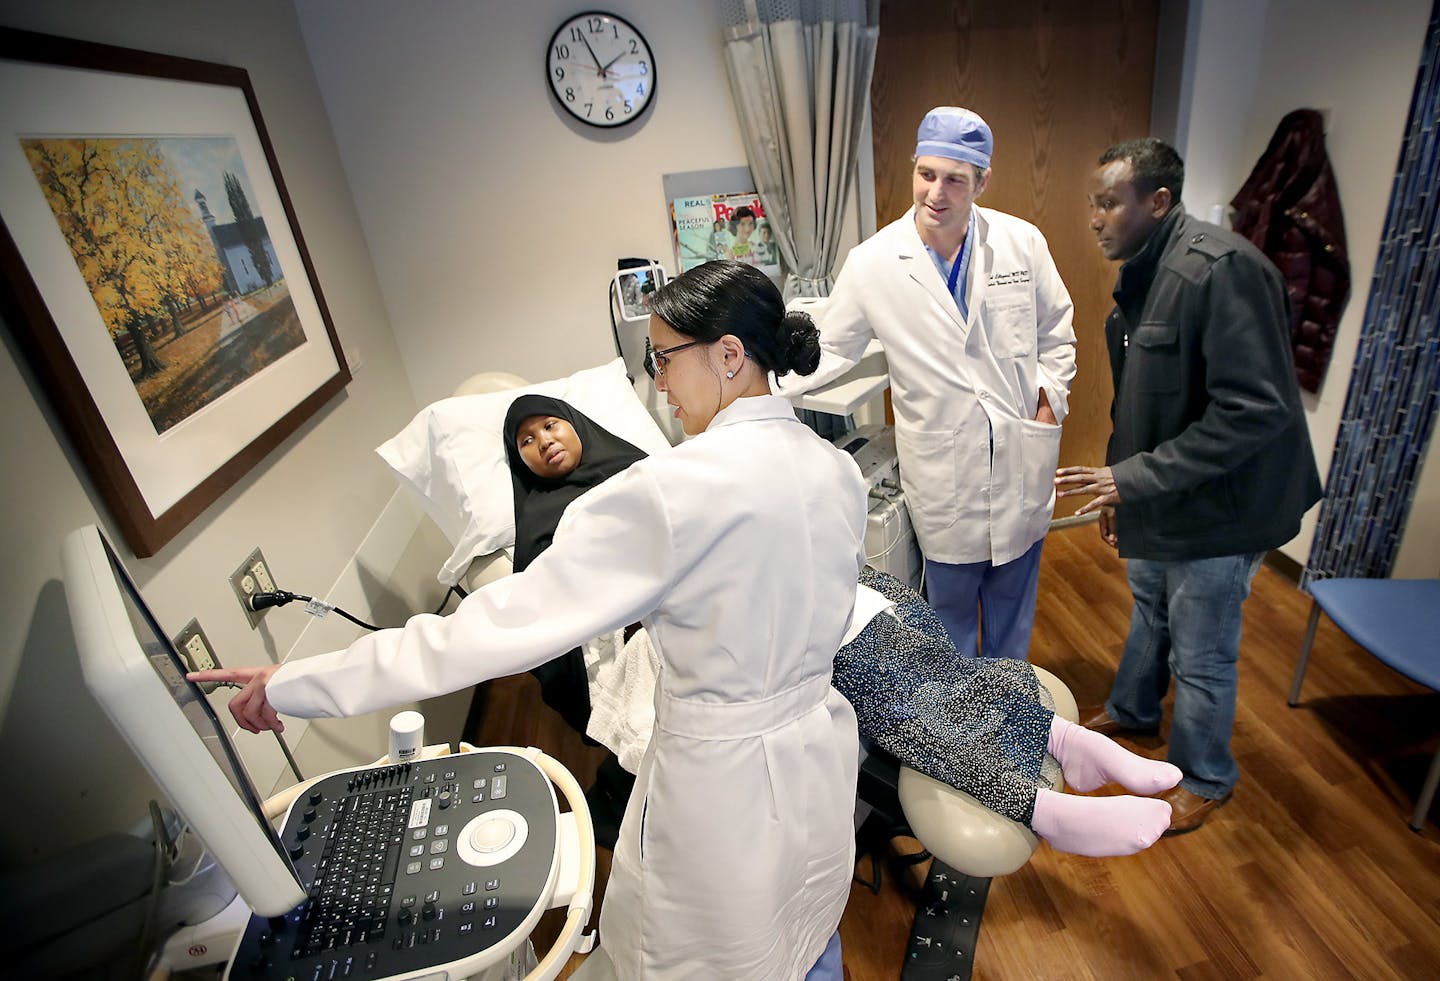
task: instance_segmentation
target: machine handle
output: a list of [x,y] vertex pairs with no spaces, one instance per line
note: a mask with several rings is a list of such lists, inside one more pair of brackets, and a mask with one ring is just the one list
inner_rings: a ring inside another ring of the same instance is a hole
[[592,910],[596,867],[593,823],[582,788],[564,765],[542,752],[533,749],[535,763],[567,798],[574,816],[580,843],[579,883],[571,899],[565,924],[555,942],[545,956],[526,977],[525,981],[554,981],[570,956],[580,945],[582,932],[588,922]]

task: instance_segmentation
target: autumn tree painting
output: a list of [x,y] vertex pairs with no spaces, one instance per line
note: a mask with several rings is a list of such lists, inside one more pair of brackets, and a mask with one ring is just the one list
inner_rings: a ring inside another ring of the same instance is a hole
[[[244,172],[233,139],[153,139],[63,138],[22,140],[25,153],[115,347],[158,434],[167,430],[306,342],[261,216],[255,213],[245,189]],[[229,205],[229,216],[211,212],[206,186]]]

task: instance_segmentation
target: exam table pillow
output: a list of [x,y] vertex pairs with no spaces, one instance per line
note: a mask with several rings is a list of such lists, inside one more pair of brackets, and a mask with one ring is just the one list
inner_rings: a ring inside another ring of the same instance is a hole
[[[1012,873],[1025,865],[1038,845],[1038,838],[1026,827],[986,808],[970,795],[903,765],[900,769],[898,792],[903,812],[915,838],[940,861],[967,875],[979,878],[991,878]],[[1078,722],[1078,709],[1073,695],[1057,677],[1042,668],[1032,665],[1038,680],[1052,694],[1056,714],[1073,722]],[[1049,788],[1058,791],[1063,789],[1063,781]]]
[[[488,583],[512,574],[513,570],[511,549],[498,549],[475,558],[461,575],[457,584],[467,592],[473,592]],[[476,395],[521,388],[529,384],[528,379],[508,372],[486,371],[471,376],[460,383],[451,395],[455,396]]]
[[436,577],[444,585],[454,585],[476,557],[514,545],[513,491],[502,436],[505,415],[512,401],[521,394],[541,394],[565,400],[605,428],[651,455],[669,448],[670,443],[642,404],[625,372],[624,360],[617,358],[607,364],[579,371],[568,377],[485,394],[460,395],[435,402],[421,410],[401,432],[375,450],[420,500],[425,510],[455,548]]

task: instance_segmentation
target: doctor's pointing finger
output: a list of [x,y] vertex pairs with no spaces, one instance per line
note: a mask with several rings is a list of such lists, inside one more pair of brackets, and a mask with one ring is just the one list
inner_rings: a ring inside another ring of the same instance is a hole
[[229,707],[232,715],[240,726],[248,731],[256,733],[269,730],[284,732],[284,724],[266,697],[266,686],[270,678],[278,669],[279,665],[230,669],[214,669],[188,673],[185,678],[194,683],[214,682],[241,687],[241,691],[230,700]]

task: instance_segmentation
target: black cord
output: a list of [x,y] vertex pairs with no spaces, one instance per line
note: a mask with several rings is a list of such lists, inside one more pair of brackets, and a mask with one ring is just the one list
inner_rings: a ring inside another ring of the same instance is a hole
[[373,625],[354,616],[339,607],[334,607],[333,611],[347,620],[363,628],[373,631],[377,631],[381,629],[380,627]]
[[451,586],[442,599],[439,605],[434,612],[434,615],[440,615],[443,611],[448,603],[451,596],[456,594],[463,600],[468,594],[458,583]]
[[[314,597],[278,589],[273,591],[253,593],[249,598],[250,608],[256,612],[269,608],[283,606],[295,601],[311,602]],[[368,630],[376,631],[384,629],[356,617],[338,606],[330,606],[331,610],[348,621]],[[434,615],[440,615],[448,603],[451,595],[459,596],[463,600],[469,593],[457,583],[447,591]]]
[[[283,606],[295,601],[311,602],[313,597],[279,589],[269,592],[258,592],[251,595],[249,601],[250,608],[256,612],[273,607]],[[373,631],[381,630],[382,628],[359,619],[338,606],[329,606],[330,610],[358,626]]]

